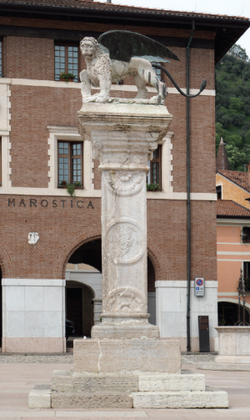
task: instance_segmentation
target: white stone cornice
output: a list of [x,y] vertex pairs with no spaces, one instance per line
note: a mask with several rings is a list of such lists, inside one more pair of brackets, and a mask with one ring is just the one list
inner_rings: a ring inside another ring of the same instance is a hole
[[3,278],[2,281],[2,286],[50,286],[54,287],[55,286],[60,286],[64,287],[66,285],[66,281],[62,279],[34,279],[14,278]]
[[[70,89],[74,88],[75,89],[81,89],[81,84],[76,82],[67,82],[69,83],[64,82],[47,80],[23,79],[0,78],[0,84],[4,84],[26,86],[49,87]],[[125,92],[137,92],[137,87],[134,85],[119,85],[113,84],[111,88],[111,93],[112,91],[116,92],[118,91]],[[205,89],[201,92],[200,96],[215,96],[217,92],[213,89]],[[176,88],[172,87],[168,87],[168,94],[176,94],[180,95]],[[190,89],[190,94],[193,95],[198,93],[200,89]],[[155,89],[151,87],[147,87],[148,91],[151,93],[155,93]],[[181,90],[186,94],[186,88],[181,86]],[[100,89],[94,89],[97,91]]]
[[[45,196],[49,197],[56,196],[63,196],[68,198],[72,198],[68,194],[66,189],[56,188],[38,188],[18,187],[14,187],[10,188],[0,187],[0,194],[5,195],[8,197],[16,195],[24,195]],[[153,192],[147,191],[147,199],[152,200],[156,199],[159,200],[187,200],[187,193],[181,193],[157,191]],[[101,197],[101,190],[97,190],[84,188],[84,189],[75,190],[76,197],[86,197],[90,198]],[[204,193],[191,193],[191,200],[198,201],[216,201],[217,199],[216,194]],[[249,221],[240,220],[239,222],[245,226],[249,224]],[[230,225],[230,223],[227,219],[224,223]],[[219,222],[217,218],[217,224],[224,224]],[[234,224],[237,225],[237,223]]]

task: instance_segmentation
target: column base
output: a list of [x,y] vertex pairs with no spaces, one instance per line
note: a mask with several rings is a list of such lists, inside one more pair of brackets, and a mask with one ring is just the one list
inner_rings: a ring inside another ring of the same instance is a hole
[[91,332],[91,338],[95,338],[102,339],[106,338],[113,339],[120,339],[127,338],[125,339],[140,338],[138,339],[145,338],[160,338],[159,328],[158,327],[147,322],[142,322],[134,323],[124,322],[123,324],[103,323],[93,326]]
[[89,373],[112,373],[116,372],[129,373],[139,372],[158,373],[179,373],[181,368],[181,355],[179,341],[174,339],[142,339],[135,338],[131,339],[87,339],[83,340],[77,339],[74,340],[74,372]]

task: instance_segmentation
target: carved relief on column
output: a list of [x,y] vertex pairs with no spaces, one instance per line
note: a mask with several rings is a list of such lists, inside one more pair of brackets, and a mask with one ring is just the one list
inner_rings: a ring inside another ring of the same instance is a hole
[[103,178],[105,182],[109,188],[109,190],[115,194],[123,196],[128,196],[133,195],[139,192],[144,185],[144,177],[142,173],[138,171],[133,172],[131,171],[124,171],[120,170],[119,172],[111,169],[108,173],[106,172]]
[[142,256],[143,252],[143,234],[139,225],[133,221],[126,219],[121,219],[118,221],[114,221],[111,225],[107,227],[105,241],[105,245],[109,259],[115,264],[131,264],[135,262]]
[[[147,216],[146,193],[146,175],[149,169],[148,162],[152,157],[152,153],[158,146],[158,141],[162,141],[168,130],[169,124],[172,118],[164,107],[119,107],[111,107],[107,104],[92,108],[96,111],[100,110],[100,115],[96,113],[91,116],[88,111],[91,107],[79,113],[79,128],[84,138],[91,140],[94,157],[100,160],[99,169],[102,173],[102,258],[103,300],[102,325],[93,327],[92,336],[97,337],[117,337],[118,328],[122,337],[138,336],[159,337],[159,332],[156,327],[148,324],[147,301]],[[127,334],[126,329],[131,328],[132,332]]]
[[123,288],[117,289],[109,294],[107,297],[107,310],[111,313],[121,314],[142,313],[145,311],[145,304],[143,298],[138,291],[131,288]]

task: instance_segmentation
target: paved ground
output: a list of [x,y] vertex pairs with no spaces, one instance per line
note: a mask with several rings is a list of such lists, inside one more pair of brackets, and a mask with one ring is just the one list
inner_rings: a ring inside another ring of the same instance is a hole
[[152,420],[234,420],[250,419],[250,372],[244,372],[198,371],[194,364],[206,360],[213,360],[213,355],[183,355],[183,369],[188,369],[193,372],[197,372],[205,374],[207,384],[227,391],[229,395],[230,407],[228,410],[222,409],[199,410],[195,409],[173,410],[174,409],[148,410],[81,410],[77,409],[68,411],[66,410],[41,410],[35,409],[31,410],[27,408],[27,400],[28,394],[35,384],[40,383],[50,383],[51,375],[54,369],[72,369],[72,354],[52,356],[20,355],[5,355],[0,353],[0,420],[45,420],[53,418],[57,420],[127,420],[147,419]]

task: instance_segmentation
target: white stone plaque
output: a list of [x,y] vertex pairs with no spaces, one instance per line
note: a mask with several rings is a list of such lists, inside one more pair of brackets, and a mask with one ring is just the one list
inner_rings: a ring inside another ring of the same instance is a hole
[[38,232],[30,232],[28,235],[28,242],[30,245],[34,245],[38,242],[39,238],[39,236]]

